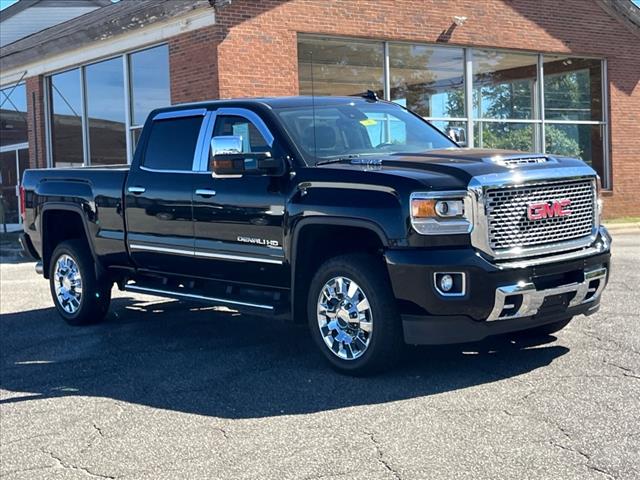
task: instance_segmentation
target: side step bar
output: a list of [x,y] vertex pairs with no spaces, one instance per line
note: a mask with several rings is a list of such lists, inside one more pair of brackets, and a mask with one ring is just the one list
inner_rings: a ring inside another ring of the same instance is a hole
[[241,301],[205,296],[197,294],[147,287],[140,286],[133,284],[128,284],[124,286],[124,290],[134,292],[164,297],[181,299],[199,301],[220,305],[234,307],[240,309],[256,309],[265,313],[267,312],[274,313],[275,307],[271,305],[266,305]]

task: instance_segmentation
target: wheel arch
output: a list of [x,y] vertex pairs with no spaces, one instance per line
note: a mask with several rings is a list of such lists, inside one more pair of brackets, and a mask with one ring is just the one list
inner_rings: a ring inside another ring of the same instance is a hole
[[[97,275],[102,274],[102,268],[97,260],[97,256],[95,250],[87,221],[80,206],[61,203],[45,204],[41,211],[39,223],[39,228],[42,238],[42,252],[43,272],[44,278],[49,278],[50,273],[49,270],[51,260],[51,256],[57,245],[64,241],[74,239],[79,239],[85,242],[89,249],[91,256],[93,257]],[[55,220],[71,220],[71,223],[67,225],[65,229],[52,229],[49,224]]]
[[[389,240],[383,229],[377,223],[367,220],[336,217],[308,217],[297,222],[290,237],[289,249],[290,255],[288,260],[291,266],[291,306],[292,320],[297,323],[305,322],[307,298],[306,294],[313,274],[322,263],[332,257],[346,253],[367,252],[379,255],[382,260],[382,251],[389,246]],[[348,237],[333,245],[325,245],[326,241],[335,234],[340,234],[344,237],[346,232]]]

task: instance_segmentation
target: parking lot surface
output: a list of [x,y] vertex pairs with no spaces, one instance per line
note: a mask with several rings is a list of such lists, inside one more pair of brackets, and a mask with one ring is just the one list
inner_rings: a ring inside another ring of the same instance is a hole
[[332,372],[315,350],[305,328],[201,306],[114,291],[114,300],[106,323],[77,329],[64,324],[53,309],[47,282],[35,274],[32,263],[1,264],[0,375],[0,477],[10,479],[68,478],[149,479],[428,479],[459,478],[640,479],[640,238],[634,234],[614,237],[613,275],[598,314],[577,318],[559,334],[531,340],[503,338],[465,346],[410,349],[403,366],[375,378],[350,378]]

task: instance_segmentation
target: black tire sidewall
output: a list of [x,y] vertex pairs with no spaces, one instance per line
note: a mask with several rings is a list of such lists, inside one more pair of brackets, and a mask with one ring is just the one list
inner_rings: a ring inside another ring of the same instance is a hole
[[[314,341],[330,364],[339,371],[353,375],[363,375],[377,372],[390,367],[397,361],[401,343],[401,327],[396,305],[386,272],[382,267],[378,258],[372,255],[360,254],[336,256],[323,264],[315,274],[310,284],[307,306],[309,328]],[[317,301],[323,287],[331,278],[342,276],[352,279],[360,286],[369,302],[373,319],[373,330],[370,344],[362,356],[354,360],[345,360],[338,357],[327,347],[318,326],[317,315]]]

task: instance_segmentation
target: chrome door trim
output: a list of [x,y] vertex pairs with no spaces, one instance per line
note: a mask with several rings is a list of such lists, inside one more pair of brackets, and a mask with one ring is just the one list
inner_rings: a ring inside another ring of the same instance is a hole
[[270,305],[257,304],[219,298],[181,292],[144,287],[133,285],[125,285],[123,290],[136,292],[140,293],[153,294],[160,296],[173,296],[182,297],[188,299],[202,300],[215,303],[219,303],[268,310],[274,310],[274,307]]
[[283,260],[263,258],[251,257],[239,255],[229,254],[214,253],[199,251],[195,251],[195,257],[211,258],[215,258],[225,260],[248,261],[263,263],[282,265],[283,264]]
[[135,186],[131,186],[127,189],[129,193],[136,194],[141,194],[145,192],[147,188],[143,187]]
[[248,256],[231,254],[215,253],[166,247],[161,247],[131,243],[128,248],[135,250],[151,251],[155,252],[206,258],[212,258],[224,260],[241,261],[248,261],[260,263],[264,263],[282,265],[284,260],[266,258],[252,257]]
[[175,248],[163,247],[159,247],[147,245],[137,244],[131,243],[128,248],[135,250],[152,251],[160,253],[166,253],[173,254],[190,256],[194,256],[194,251]]

